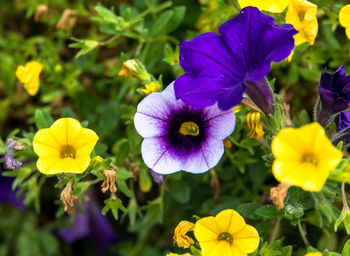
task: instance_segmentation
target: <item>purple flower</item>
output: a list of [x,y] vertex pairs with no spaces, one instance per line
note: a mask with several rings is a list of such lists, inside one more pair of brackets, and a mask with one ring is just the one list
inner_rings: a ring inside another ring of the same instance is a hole
[[149,173],[150,173],[152,177],[155,182],[161,185],[162,183],[163,185],[163,175],[161,174],[159,174],[151,169],[149,169]]
[[297,33],[291,24],[275,25],[272,17],[262,14],[256,7],[247,7],[242,9],[239,15],[223,24],[219,28],[220,35],[215,33],[205,33],[198,36],[189,41],[184,41],[180,43],[180,64],[186,73],[175,80],[175,91],[176,97],[181,99],[186,103],[196,108],[200,108],[212,105],[217,102],[220,109],[226,110],[241,102],[242,96],[246,89],[246,85],[247,81],[255,82],[264,78],[270,71],[272,61],[279,62],[289,56],[294,46],[294,42],[293,35]]
[[337,127],[337,131],[340,132],[349,127],[350,127],[350,112],[348,112],[342,111],[344,112],[340,112],[335,119],[335,120]]
[[13,158],[12,153],[11,155],[12,149],[22,149],[22,146],[16,141],[10,138],[10,139],[7,140],[7,146],[5,156],[4,156],[6,164],[7,169],[11,170],[15,170],[22,166],[22,163]]
[[106,249],[111,245],[116,242],[118,237],[111,224],[106,216],[102,215],[101,210],[92,193],[87,192],[91,200],[87,201],[83,201],[82,206],[83,213],[76,212],[74,220],[74,223],[70,223],[70,225],[62,229],[59,233],[60,237],[67,243],[73,243],[78,240],[83,238],[88,237],[93,241],[97,250],[102,251]]
[[159,93],[156,92],[149,95],[139,103],[134,119],[135,127],[139,134],[144,137],[141,150],[142,156],[146,165],[154,171],[160,174],[168,174],[183,170],[184,171],[194,173],[202,173],[216,166],[224,152],[223,140],[233,132],[235,124],[235,116],[232,110],[226,111],[221,111],[216,104],[207,108],[199,109],[194,108],[175,98],[173,82],[165,90]]
[[326,68],[322,74],[319,89],[319,93],[320,97],[316,109],[316,120],[322,125],[326,127],[332,122],[338,113],[347,109],[350,105],[350,76],[346,76],[344,66],[340,66],[335,73],[331,74],[326,73]]

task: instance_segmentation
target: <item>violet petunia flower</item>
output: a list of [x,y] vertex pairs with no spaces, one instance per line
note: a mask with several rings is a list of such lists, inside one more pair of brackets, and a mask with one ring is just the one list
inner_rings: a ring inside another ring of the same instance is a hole
[[335,119],[335,122],[337,126],[337,131],[338,133],[343,131],[345,129],[349,127],[350,127],[350,112],[347,112],[343,111],[338,114]]
[[[207,107],[217,102],[220,109],[226,110],[240,103],[243,95],[247,87],[247,81],[257,87],[267,95],[265,105],[273,103],[272,93],[266,83],[260,82],[270,71],[272,61],[279,62],[283,60],[289,56],[294,47],[294,42],[293,35],[297,33],[291,24],[275,25],[273,17],[262,14],[256,7],[247,7],[241,10],[238,16],[226,22],[219,27],[219,34],[210,32],[201,34],[189,41],[184,41],[179,44],[180,50],[180,54],[179,58],[181,66],[186,73],[175,80],[175,91],[176,97],[182,99],[185,103],[197,108]],[[254,95],[247,94],[255,102],[260,100],[254,99]],[[272,111],[267,109],[263,113]]]
[[22,149],[22,146],[16,141],[10,138],[10,139],[7,140],[7,145],[5,155],[4,157],[7,169],[11,170],[15,170],[22,166],[23,164],[15,159],[14,158],[12,155],[12,150],[15,149]]
[[95,246],[98,251],[103,251],[118,240],[118,236],[114,229],[112,224],[106,216],[102,215],[101,208],[96,201],[91,191],[87,193],[90,198],[90,201],[83,201],[81,206],[84,213],[76,212],[74,222],[63,228],[59,233],[60,237],[67,243],[73,243],[78,240],[83,238],[88,237],[92,240]]
[[319,88],[319,93],[320,97],[318,102],[316,106],[316,119],[322,126],[326,127],[334,120],[338,113],[347,109],[350,105],[350,76],[346,76],[344,66],[340,66],[333,74],[326,73],[326,68],[322,74]]
[[186,104],[181,100],[176,100],[173,83],[171,83],[164,91],[150,94],[139,103],[134,119],[135,128],[144,139],[142,143],[141,151],[143,159],[146,165],[154,171],[160,174],[168,174],[183,170],[192,173],[202,173],[207,171],[217,165],[221,158],[224,152],[223,140],[233,132],[235,124],[235,116],[232,110],[225,111],[221,111],[216,104],[212,106],[201,109],[194,108]]

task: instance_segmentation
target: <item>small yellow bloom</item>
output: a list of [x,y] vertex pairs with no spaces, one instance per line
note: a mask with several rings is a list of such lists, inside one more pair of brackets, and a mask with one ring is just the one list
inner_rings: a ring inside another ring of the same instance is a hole
[[347,37],[350,39],[350,4],[349,4],[347,5],[346,5],[340,10],[339,15],[339,21],[341,25],[341,26],[345,27]]
[[175,229],[174,235],[173,239],[177,242],[178,247],[188,248],[194,243],[193,239],[186,235],[189,231],[193,231],[194,227],[194,223],[187,221],[181,221],[177,226]]
[[39,89],[40,83],[39,77],[43,67],[42,64],[36,61],[30,61],[24,66],[18,66],[17,70],[16,71],[16,75],[20,82],[24,83],[24,87],[27,92],[32,96],[33,96],[37,93]]
[[246,116],[246,120],[248,128],[249,132],[248,130],[247,136],[253,139],[257,140],[261,139],[264,135],[264,133],[263,128],[260,121],[260,113],[256,111],[250,111]]
[[311,252],[309,253],[308,253],[304,256],[322,256],[322,253],[318,252]]
[[136,68],[137,64],[136,60],[132,59],[129,60],[125,61],[123,64],[122,69],[119,73],[119,76],[128,77],[135,77],[134,73],[138,72]]
[[243,104],[240,104],[236,105],[234,108],[233,106],[233,111],[235,114],[241,111],[244,107],[244,105]]
[[148,94],[159,91],[160,87],[158,83],[156,82],[152,82],[150,83],[146,85],[145,84],[145,89],[141,89],[141,91],[147,94]]
[[34,151],[39,157],[37,163],[37,167],[39,171],[45,174],[70,173],[83,173],[89,165],[90,161],[90,155],[99,138],[95,132],[87,128],[83,128],[77,120],[72,118],[62,118],[55,121],[50,128],[40,129],[35,135],[33,141],[33,147]]
[[172,253],[168,253],[167,256],[193,256],[189,253],[182,254]]
[[286,7],[287,7],[288,3],[289,0],[238,0],[238,2],[241,8],[243,8],[249,6],[253,6],[258,8],[259,10],[264,11],[275,13],[279,13],[283,12]]
[[258,247],[260,239],[257,230],[253,227],[246,224],[244,219],[236,211],[229,209],[222,211],[214,217],[210,216],[201,219],[196,222],[194,230],[194,234],[200,245],[201,246],[202,256],[244,256],[255,251]]
[[315,122],[304,126],[300,128],[285,128],[280,131],[273,140],[271,146],[275,159],[272,168],[273,175],[278,181],[292,185],[299,186],[303,189],[309,191],[320,191],[329,175],[329,172],[336,167],[342,158],[343,154],[333,146],[325,134],[325,131],[321,125]]
[[286,14],[286,23],[291,23],[298,32],[294,37],[295,41],[295,47],[305,42],[310,43],[308,44],[313,44],[318,32],[318,24],[316,15],[317,11],[317,6],[305,0],[289,0],[288,10]]

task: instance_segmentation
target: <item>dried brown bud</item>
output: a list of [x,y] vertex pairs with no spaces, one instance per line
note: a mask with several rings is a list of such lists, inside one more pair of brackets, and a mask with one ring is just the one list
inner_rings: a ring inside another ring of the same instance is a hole
[[67,9],[63,11],[61,18],[57,24],[56,27],[58,29],[68,29],[73,28],[77,20],[76,13],[77,15],[77,10]]
[[211,177],[210,184],[212,188],[214,194],[214,198],[215,202],[218,202],[220,193],[220,183],[218,178],[214,169],[211,169],[210,172]]
[[104,170],[105,179],[102,184],[101,189],[104,194],[107,190],[108,190],[112,192],[116,192],[117,191],[116,182],[116,172],[113,170]]
[[229,140],[231,139],[225,138],[223,142],[224,143],[224,147],[228,149],[231,149],[232,147],[232,142]]
[[287,194],[288,188],[289,190],[290,185],[285,183],[281,183],[276,187],[274,187],[270,189],[270,198],[273,202],[274,205],[276,205],[278,210],[283,209],[284,207],[284,202],[283,202]]
[[42,4],[37,7],[34,19],[35,22],[38,22],[42,20],[45,16],[47,12],[48,8],[46,5]]
[[66,185],[64,189],[62,191],[60,197],[61,200],[65,206],[64,209],[64,211],[68,211],[66,212],[70,213],[74,212],[75,206],[75,199],[76,199],[79,197],[71,194],[72,190],[72,181],[69,181]]

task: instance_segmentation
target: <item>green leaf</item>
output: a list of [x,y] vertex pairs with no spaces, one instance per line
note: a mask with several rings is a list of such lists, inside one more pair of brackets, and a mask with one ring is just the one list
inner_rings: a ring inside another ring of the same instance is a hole
[[154,25],[151,31],[151,35],[156,36],[161,34],[165,32],[166,27],[174,13],[172,10],[168,10],[161,14],[161,15],[157,20]]
[[283,212],[284,211],[279,211],[275,206],[269,205],[264,205],[266,206],[262,206],[255,211],[256,214],[264,218],[274,218],[282,214]]
[[152,180],[149,174],[148,169],[142,168],[141,167],[139,174],[139,185],[142,192],[146,193],[150,191],[152,187]]
[[348,240],[344,246],[343,250],[342,251],[342,256],[349,256],[350,254],[350,240]]
[[118,213],[119,209],[123,211],[124,212],[128,211],[127,210],[122,203],[122,202],[119,198],[113,197],[104,201],[105,205],[105,206],[102,210],[102,214],[105,215],[110,209],[116,221],[117,219],[118,221]]
[[168,34],[172,32],[178,28],[182,22],[184,18],[186,11],[186,7],[184,6],[179,6],[172,9],[173,13],[173,14],[167,24],[160,33],[163,34]]
[[35,122],[38,129],[49,128],[52,124],[54,122],[51,116],[48,112],[38,109],[36,109],[34,115]]
[[171,185],[171,194],[178,202],[183,203],[187,203],[190,199],[191,191],[189,186],[184,181],[180,180],[172,180]]
[[262,218],[255,213],[255,212],[259,207],[260,209],[261,205],[257,203],[245,203],[237,206],[237,211],[246,218],[255,219],[260,219]]
[[191,246],[190,249],[192,253],[193,256],[201,256],[201,251],[194,246]]

